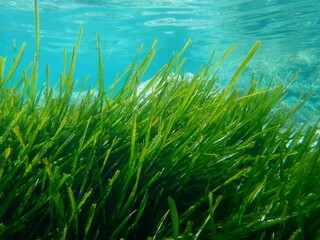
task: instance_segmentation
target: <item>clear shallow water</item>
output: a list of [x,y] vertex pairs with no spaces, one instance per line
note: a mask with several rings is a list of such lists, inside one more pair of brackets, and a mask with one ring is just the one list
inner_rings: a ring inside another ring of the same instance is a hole
[[[39,0],[41,37],[41,67],[40,73],[43,77],[46,63],[51,67],[51,81],[57,80],[62,69],[62,51],[65,46],[70,54],[76,41],[79,28],[83,24],[84,30],[80,50],[77,62],[77,77],[81,80],[90,73],[89,83],[94,85],[97,77],[97,63],[96,32],[100,34],[105,62],[106,78],[106,84],[111,83],[116,73],[121,73],[127,65],[131,63],[141,44],[145,45],[143,53],[147,52],[154,40],[158,39],[157,54],[147,74],[146,79],[152,76],[163,64],[167,63],[172,53],[181,49],[188,39],[192,39],[192,43],[183,56],[189,59],[183,69],[187,72],[195,72],[200,66],[205,64],[215,48],[216,60],[228,49],[234,44],[238,46],[220,67],[220,83],[224,84],[229,81],[236,68],[249,50],[255,41],[261,41],[262,45],[259,51],[240,80],[239,85],[246,86],[249,82],[251,72],[266,72],[266,82],[275,74],[276,80],[282,81],[290,71],[302,70],[290,93],[295,97],[302,90],[308,91],[314,88],[317,92],[312,100],[315,107],[320,109],[320,2],[313,0],[231,0],[227,1],[223,0],[136,0],[120,1],[116,0],[94,1],[79,1]],[[34,46],[33,0],[20,0],[8,1],[0,0],[0,54],[10,59],[13,55],[13,42],[19,48],[23,42],[28,42],[21,68],[26,68],[33,58]]]

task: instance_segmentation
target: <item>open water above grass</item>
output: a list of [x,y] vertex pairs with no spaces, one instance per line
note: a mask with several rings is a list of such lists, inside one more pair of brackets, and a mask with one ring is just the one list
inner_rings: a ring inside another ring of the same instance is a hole
[[[320,110],[320,3],[313,0],[232,0],[228,1],[220,0],[213,1],[205,0],[169,0],[161,1],[157,0],[103,1],[85,1],[39,0],[41,37],[41,58],[40,77],[44,82],[45,64],[51,66],[51,81],[55,82],[62,70],[62,53],[64,46],[70,54],[76,41],[79,28],[83,24],[84,31],[77,64],[76,75],[80,81],[90,74],[89,84],[95,85],[97,77],[97,65],[96,32],[100,34],[105,62],[105,74],[106,86],[112,82],[116,73],[121,73],[133,60],[139,48],[143,43],[145,53],[156,39],[158,40],[156,57],[146,75],[145,79],[149,78],[170,59],[172,52],[180,50],[189,38],[193,42],[184,55],[188,60],[184,68],[185,72],[195,72],[200,66],[205,64],[214,49],[216,50],[216,60],[229,48],[234,44],[238,45],[233,53],[226,59],[219,69],[220,83],[224,84],[230,80],[238,65],[255,41],[261,41],[262,45],[259,51],[238,83],[241,87],[248,85],[252,72],[266,72],[266,82],[274,75],[277,81],[283,82],[288,73],[301,70],[300,74],[289,93],[296,98],[302,90],[308,91],[313,90],[317,91],[312,99],[313,108]],[[0,56],[7,56],[10,61],[23,42],[27,42],[24,60],[21,64],[22,69],[26,68],[33,59],[34,47],[34,33],[33,0],[18,0],[8,1],[0,0]]]

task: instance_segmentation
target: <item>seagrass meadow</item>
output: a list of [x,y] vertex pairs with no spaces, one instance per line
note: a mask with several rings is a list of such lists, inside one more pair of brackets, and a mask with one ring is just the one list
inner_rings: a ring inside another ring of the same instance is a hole
[[[135,60],[108,88],[104,87],[102,53],[98,34],[97,43],[99,77],[96,86],[84,91],[75,91],[76,83],[74,79],[76,60],[82,33],[82,27],[68,64],[66,51],[64,55],[64,69],[56,85],[51,87],[49,66],[46,76],[38,76],[40,44],[38,9],[35,0],[36,50],[34,60],[27,69],[19,73],[17,69],[25,47],[24,43],[12,63],[8,63],[5,57],[0,57],[0,239],[26,239],[30,240],[51,239],[106,239],[111,240],[138,239],[222,239],[320,239],[320,162],[319,123],[300,122],[297,113],[312,94],[301,94],[301,98],[291,107],[282,104],[289,84],[282,85],[270,83],[269,87],[262,88],[262,79],[253,74],[250,87],[244,91],[234,87],[236,81],[260,46],[260,42],[255,43],[227,86],[217,86],[218,75],[215,70],[233,49],[228,50],[215,64],[211,60],[191,77],[186,77],[181,70],[185,60],[181,55],[190,42],[179,52],[146,83],[141,86],[141,81],[155,53],[155,45],[151,48],[142,61]],[[38,86],[38,78],[47,79],[42,87]],[[123,87],[115,87],[119,81],[124,81]]]

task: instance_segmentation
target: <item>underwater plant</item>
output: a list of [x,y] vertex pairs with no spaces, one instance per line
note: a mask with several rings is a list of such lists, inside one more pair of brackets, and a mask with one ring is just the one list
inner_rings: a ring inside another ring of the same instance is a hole
[[[108,88],[104,87],[102,54],[99,35],[97,35],[99,76],[96,88],[76,93],[74,77],[76,60],[82,33],[82,27],[68,66],[65,53],[64,69],[55,88],[50,86],[50,70],[47,66],[46,84],[41,91],[37,91],[40,44],[37,4],[35,0],[36,50],[34,61],[30,68],[23,71],[18,79],[17,67],[22,57],[25,43],[9,68],[4,57],[0,58],[0,239],[175,239],[320,239],[320,221],[318,215],[320,208],[320,165],[319,124],[311,125],[307,122],[299,126],[295,114],[312,95],[302,96],[294,106],[289,108],[280,104],[286,93],[287,85],[277,85],[262,89],[262,78],[257,80],[253,73],[250,87],[244,92],[234,87],[236,81],[260,46],[260,42],[256,43],[242,62],[227,86],[218,88],[216,69],[233,48],[229,49],[215,64],[211,58],[206,66],[200,69],[191,77],[186,77],[181,69],[185,61],[180,57],[190,42],[164,66],[142,87],[141,80],[156,53],[154,44],[141,62],[136,59]],[[117,90],[116,85],[123,78],[125,84]]]

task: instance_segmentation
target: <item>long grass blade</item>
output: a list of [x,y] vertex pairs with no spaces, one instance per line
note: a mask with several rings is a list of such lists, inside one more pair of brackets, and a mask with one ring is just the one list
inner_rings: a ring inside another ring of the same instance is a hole
[[179,219],[176,205],[174,199],[170,197],[167,198],[170,209],[172,223],[173,231],[173,236],[174,240],[178,240],[179,236]]

